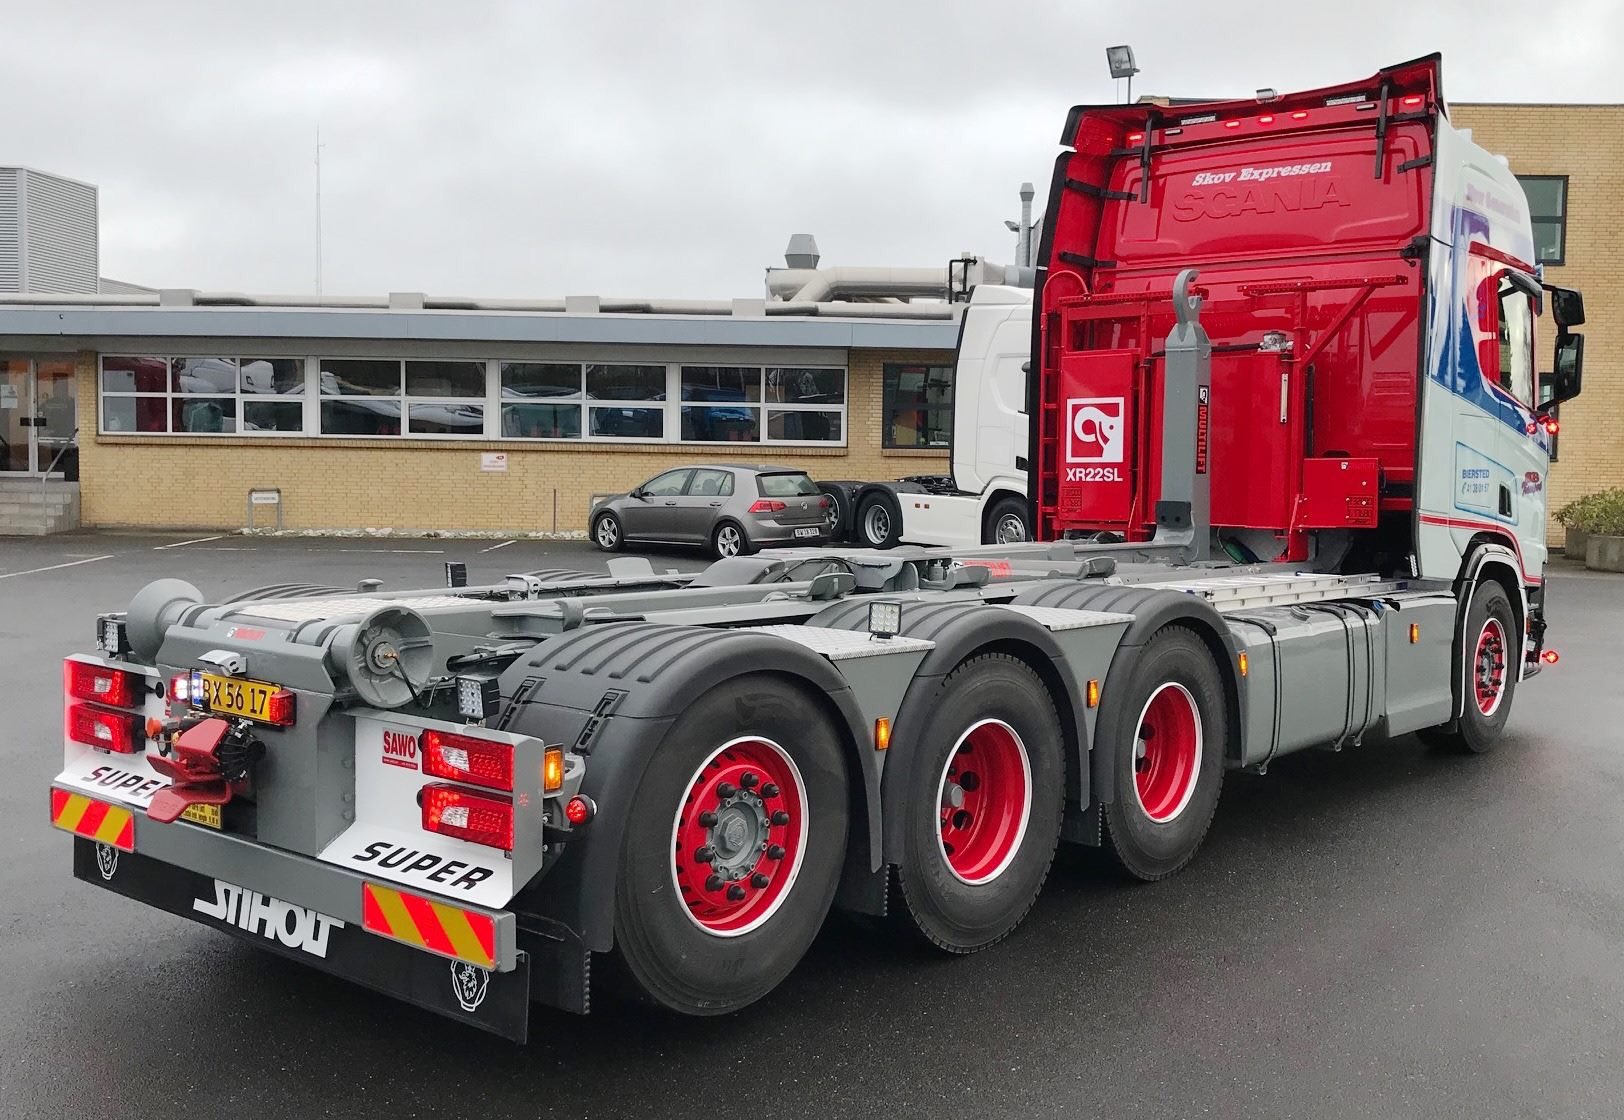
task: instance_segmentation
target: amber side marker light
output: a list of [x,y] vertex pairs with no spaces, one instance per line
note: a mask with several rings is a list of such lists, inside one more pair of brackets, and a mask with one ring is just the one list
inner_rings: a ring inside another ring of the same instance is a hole
[[1087,681],[1086,692],[1086,699],[1087,707],[1091,709],[1098,707],[1100,697],[1100,682],[1096,679],[1091,679]]
[[1409,640],[1411,644],[1417,644],[1420,639],[1420,628],[1418,623],[1411,623],[1409,626]]
[[884,751],[888,749],[891,736],[891,720],[887,717],[879,717],[875,720],[874,731],[874,742],[876,751]]
[[1243,651],[1238,654],[1238,669],[1240,676],[1244,678],[1248,676],[1249,672],[1249,658],[1247,652]]
[[564,782],[565,771],[564,752],[562,747],[549,747],[544,750],[543,769],[543,784],[544,792],[550,794],[560,790]]

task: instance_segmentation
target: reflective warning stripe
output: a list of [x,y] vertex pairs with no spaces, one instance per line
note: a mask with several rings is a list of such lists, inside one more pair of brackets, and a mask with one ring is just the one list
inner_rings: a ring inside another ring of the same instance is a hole
[[363,927],[372,932],[445,956],[490,968],[495,967],[494,946],[495,921],[490,916],[465,910],[406,892],[367,882],[363,886]]
[[51,819],[54,826],[77,835],[130,852],[134,851],[133,832],[133,813],[129,810],[79,794],[52,788]]

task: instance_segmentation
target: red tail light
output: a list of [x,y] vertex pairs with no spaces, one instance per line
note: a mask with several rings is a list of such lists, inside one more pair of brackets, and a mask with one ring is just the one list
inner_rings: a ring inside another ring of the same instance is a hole
[[785,502],[769,499],[757,499],[749,508],[750,513],[760,513],[779,512],[788,508]]
[[422,770],[428,775],[495,789],[511,791],[514,786],[514,764],[513,749],[510,744],[433,730],[424,732],[422,743]]
[[138,698],[145,682],[136,674],[86,662],[69,659],[64,662],[65,692],[73,699],[88,700],[115,707],[132,707],[141,703]]
[[513,804],[509,799],[441,783],[432,783],[422,789],[422,826],[425,830],[508,851],[513,849]]
[[834,503],[832,498],[828,495],[823,495],[820,499],[819,504],[820,508],[826,510],[832,507]]
[[268,696],[266,713],[264,719],[268,722],[281,726],[290,726],[295,723],[296,701],[295,694],[287,689],[279,689]]
[[138,753],[144,749],[145,737],[142,717],[137,713],[116,711],[88,703],[73,703],[68,707],[66,715],[66,733],[68,738],[75,742],[127,754]]
[[1560,655],[1553,649],[1545,649],[1541,655],[1541,660],[1546,664],[1555,665],[1560,659]]

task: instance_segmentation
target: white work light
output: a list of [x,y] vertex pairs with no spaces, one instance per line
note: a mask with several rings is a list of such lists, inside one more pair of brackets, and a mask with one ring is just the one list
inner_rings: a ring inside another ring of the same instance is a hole
[[902,609],[901,602],[872,602],[869,609],[868,630],[873,637],[890,638],[895,636],[900,632]]

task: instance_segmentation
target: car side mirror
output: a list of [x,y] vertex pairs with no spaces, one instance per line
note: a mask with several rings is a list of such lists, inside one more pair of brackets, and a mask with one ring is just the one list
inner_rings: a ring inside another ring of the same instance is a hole
[[633,499],[642,500],[646,498],[646,492],[641,486],[632,488],[628,493],[628,497]]
[[1543,415],[1555,406],[1580,395],[1582,387],[1582,372],[1584,345],[1584,336],[1576,333],[1564,333],[1556,340],[1554,372],[1541,377],[1542,398],[1538,411]]
[[1549,304],[1552,317],[1559,328],[1564,329],[1583,325],[1585,321],[1584,307],[1582,294],[1576,290],[1548,285],[1544,288],[1549,294]]

